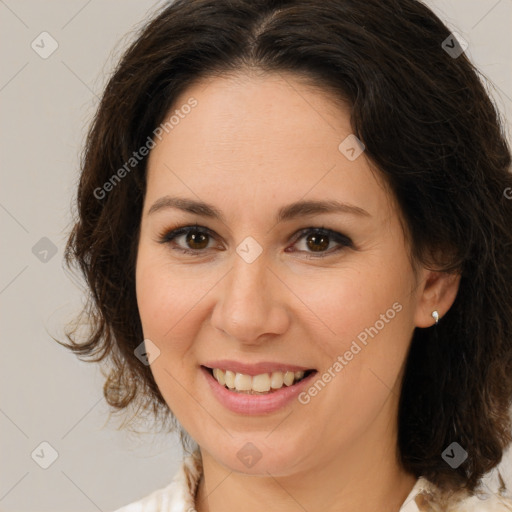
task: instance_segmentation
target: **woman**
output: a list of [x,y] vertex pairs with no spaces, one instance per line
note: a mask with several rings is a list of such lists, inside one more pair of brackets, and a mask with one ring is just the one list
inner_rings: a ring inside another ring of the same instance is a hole
[[79,264],[92,293],[88,309],[91,335],[80,343],[70,332],[71,350],[94,361],[108,360],[111,368],[105,386],[105,398],[117,411],[136,406],[137,417],[148,411],[195,444],[172,483],[118,512],[152,511],[289,510],[325,511],[512,510],[503,490],[483,496],[482,476],[497,465],[512,438],[509,410],[512,394],[512,217],[510,155],[499,117],[461,43],[427,7],[416,0],[257,0],[180,0],[164,8],[143,30],[110,79],[88,138],[78,193],[78,220],[68,243],[67,262]]

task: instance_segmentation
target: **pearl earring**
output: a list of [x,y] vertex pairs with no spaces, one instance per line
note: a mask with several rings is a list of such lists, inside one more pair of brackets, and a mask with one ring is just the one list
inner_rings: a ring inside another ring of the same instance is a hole
[[439,314],[437,310],[434,310],[432,313],[432,317],[433,317],[435,321],[435,325],[438,325],[439,321]]

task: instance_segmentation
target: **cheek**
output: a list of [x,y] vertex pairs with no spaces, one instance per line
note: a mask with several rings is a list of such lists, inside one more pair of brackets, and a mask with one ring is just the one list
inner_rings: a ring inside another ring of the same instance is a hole
[[180,273],[170,269],[168,265],[160,259],[148,254],[141,250],[137,261],[136,278],[137,302],[145,339],[150,339],[160,350],[159,356],[152,363],[150,368],[156,383],[169,408],[180,420],[190,421],[189,416],[193,414],[193,404],[197,402],[197,398],[193,396],[195,373],[190,371],[195,365],[192,341],[195,337],[194,306],[198,302],[197,293],[187,293],[192,287],[186,286]]
[[[321,352],[326,384],[324,389],[320,383],[311,395],[327,395],[324,401],[305,396],[303,400],[317,403],[312,407],[326,407],[333,416],[342,415],[344,421],[359,423],[362,415],[372,416],[381,406],[397,383],[414,328],[412,318],[414,310],[408,281],[401,272],[390,271],[390,264],[387,272],[383,272],[383,264],[378,265],[374,262],[351,270],[346,268],[333,279],[321,279],[313,286],[308,286],[304,294],[305,301],[311,310],[318,313],[320,322],[316,320],[316,332],[309,333]],[[331,390],[324,394],[325,387]],[[347,412],[351,419],[347,421]]]
[[169,286],[168,278],[162,274],[160,265],[156,264],[152,264],[143,258],[139,258],[137,265],[136,279],[137,303],[145,337],[149,338],[157,342],[162,341],[164,332],[172,327],[178,301],[176,294],[172,292],[174,287]]
[[314,279],[304,278],[299,297],[304,304],[315,316],[309,324],[317,329],[317,339],[322,340],[325,350],[334,357],[349,349],[352,341],[358,338],[363,342],[374,334],[379,336],[386,331],[390,332],[390,327],[393,323],[395,328],[401,323],[397,320],[399,316],[405,316],[400,312],[404,307],[399,299],[406,296],[406,288],[399,275],[394,276],[387,272],[383,277],[382,266],[370,265],[360,265],[356,268],[344,268],[336,272],[332,271]]
[[[396,309],[382,309],[388,324],[368,312],[356,318],[348,316],[346,324],[338,323],[337,339],[332,336],[323,344],[324,364],[316,381],[300,396],[300,402],[309,417],[322,418],[323,427],[317,432],[318,427],[315,423],[304,424],[312,438],[325,438],[336,439],[340,445],[352,442],[384,413],[389,419],[396,414],[395,409],[400,392],[400,382],[401,372],[406,356],[411,334],[409,327],[405,308],[397,304]],[[375,310],[380,313],[381,309],[377,306]]]
[[136,280],[138,309],[141,320],[144,338],[150,340],[158,347],[159,355],[152,363],[150,367],[157,385],[170,408],[174,411],[177,405],[175,399],[182,400],[187,397],[181,396],[180,382],[190,389],[190,384],[186,384],[190,376],[186,369],[187,355],[191,355],[191,342],[194,338],[194,333],[190,332],[195,322],[190,322],[191,306],[194,302],[192,297],[187,296],[175,275],[171,275],[156,261],[151,262],[141,258],[137,266]]
[[145,336],[158,342],[167,344],[177,330],[191,324],[187,321],[200,297],[202,288],[197,286],[197,283],[183,277],[183,273],[170,266],[161,255],[153,254],[142,247],[137,261],[136,276],[136,291],[138,308]]

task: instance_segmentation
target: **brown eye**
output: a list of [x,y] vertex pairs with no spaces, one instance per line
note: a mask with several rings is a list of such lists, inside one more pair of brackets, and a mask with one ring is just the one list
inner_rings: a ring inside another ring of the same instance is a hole
[[215,238],[208,228],[204,228],[200,226],[185,226],[165,232],[159,237],[159,242],[163,244],[170,244],[175,249],[184,253],[191,254],[195,254],[206,253],[208,249],[210,249],[209,245]]
[[295,252],[302,253],[307,258],[318,258],[331,255],[344,249],[354,247],[352,240],[341,233],[325,228],[307,228],[300,231],[296,237],[293,245],[285,250],[287,252]]
[[306,243],[309,249],[315,252],[319,252],[323,251],[329,247],[329,237],[324,234],[311,234],[306,237]]
[[193,250],[200,250],[206,248],[208,245],[209,239],[209,235],[202,232],[196,231],[190,231],[186,236],[186,242],[188,247]]

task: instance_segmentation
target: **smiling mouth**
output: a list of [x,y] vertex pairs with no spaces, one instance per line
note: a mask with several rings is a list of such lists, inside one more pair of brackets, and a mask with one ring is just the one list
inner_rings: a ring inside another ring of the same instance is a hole
[[203,366],[213,377],[220,385],[233,392],[254,395],[261,395],[270,394],[279,390],[285,387],[291,387],[317,371],[313,369],[305,371],[276,371],[269,373],[264,373],[253,376],[228,370],[224,370],[219,368],[211,368]]

